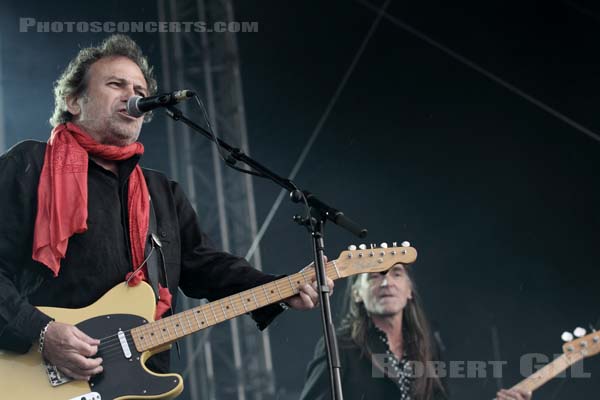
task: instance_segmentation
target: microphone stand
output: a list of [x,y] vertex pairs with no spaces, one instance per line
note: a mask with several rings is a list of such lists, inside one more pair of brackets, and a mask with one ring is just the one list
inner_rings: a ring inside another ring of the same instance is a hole
[[326,351],[328,360],[332,400],[343,400],[340,371],[341,367],[334,325],[332,318],[329,297],[330,290],[326,278],[324,254],[324,226],[327,219],[360,238],[366,237],[367,231],[338,210],[328,205],[309,192],[300,190],[293,181],[278,175],[244,153],[238,148],[234,148],[227,143],[216,137],[211,132],[185,117],[181,111],[173,106],[166,106],[167,113],[173,120],[183,122],[193,130],[203,135],[223,149],[227,151],[225,162],[232,167],[239,161],[250,167],[254,173],[269,179],[290,193],[290,197],[293,202],[305,202],[309,208],[309,213],[306,217],[294,216],[294,221],[308,228],[311,234],[313,247],[317,286],[321,304],[321,317]]

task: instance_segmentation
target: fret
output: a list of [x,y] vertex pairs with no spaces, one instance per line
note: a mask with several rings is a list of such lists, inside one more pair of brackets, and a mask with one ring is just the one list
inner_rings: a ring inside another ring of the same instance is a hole
[[340,274],[337,266],[336,260],[332,261],[334,268],[336,272],[338,280],[340,278]]
[[182,323],[180,314],[176,314],[177,318],[178,324],[176,324],[176,326],[180,326],[183,333],[184,334],[180,336],[184,336],[186,333],[183,323]]
[[201,329],[201,324],[197,317],[198,310],[196,309],[197,310],[192,309],[193,313],[195,319],[198,326],[198,329]]
[[141,325],[140,327],[136,328],[135,329],[136,340],[140,341],[140,343],[144,344],[144,336]]
[[290,276],[287,277],[287,278],[292,289],[292,293],[295,294],[296,294],[293,282],[292,281]]
[[173,327],[175,334],[176,337],[179,337],[180,336],[178,332],[177,331],[177,325],[173,325],[172,327]]
[[221,307],[224,317],[225,320],[229,319],[228,318],[227,314],[226,313],[225,308],[220,300],[219,303]]
[[152,347],[152,345],[149,336],[149,331],[148,333],[147,329],[143,329],[143,336],[145,344],[148,347]]
[[137,329],[136,330],[136,335],[142,343],[142,345],[148,347],[146,341],[147,341],[145,331],[144,333],[143,326],[141,326]]
[[190,329],[190,332],[194,332],[194,329],[192,325],[191,324],[190,319],[189,321],[188,311],[187,311],[183,312],[183,313],[185,317],[187,322]]
[[305,284],[309,284],[309,283],[305,275],[304,276],[304,272],[301,271],[300,274],[303,277]]
[[160,326],[159,327],[159,331],[160,330],[163,342],[164,342],[168,341],[168,337],[166,341],[165,339],[164,332],[164,328],[162,327],[164,324],[164,322],[159,322],[159,325],[162,325]]
[[243,308],[244,308],[247,313],[248,311],[248,310],[245,304],[244,298],[243,298],[241,293],[239,293],[240,298],[242,302]]
[[169,330],[169,327],[166,321],[165,323],[164,321],[163,326],[164,324],[163,332],[167,331],[165,332],[167,333],[167,337],[170,341],[171,337],[171,334]]
[[172,337],[177,337],[177,335],[172,334],[169,328],[173,328],[173,324],[172,326],[171,321],[170,319],[166,322],[168,322],[167,327],[165,328],[167,331],[167,336],[170,340],[172,335]]
[[215,321],[216,324],[218,321],[216,314],[213,307],[212,308],[212,303],[208,303],[208,307],[209,307],[214,317]]
[[274,282],[276,288],[279,294],[280,299],[283,299],[284,298],[279,288],[278,284],[279,280],[278,280]]
[[265,287],[267,285],[262,285],[263,290],[265,294],[267,302],[268,303],[270,304],[271,302],[268,295],[267,291]]
[[260,306],[256,297],[254,290],[251,290],[252,295],[254,298],[255,304],[256,302],[256,307],[259,308],[260,308]]
[[150,339],[150,344],[152,345],[153,343],[153,339],[152,341],[154,334],[154,332],[153,332],[151,327],[150,327],[147,332]]
[[233,301],[233,296],[231,296],[229,297],[230,301],[234,314],[237,314],[237,312],[235,308],[235,305]]
[[204,306],[200,307],[200,309],[204,317],[204,319],[206,322],[207,326],[211,325],[208,320],[206,315],[204,311],[204,307],[202,307]]

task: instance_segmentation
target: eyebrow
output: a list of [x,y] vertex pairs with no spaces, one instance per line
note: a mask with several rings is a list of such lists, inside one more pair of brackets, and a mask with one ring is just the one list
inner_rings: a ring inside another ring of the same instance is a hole
[[394,265],[389,269],[385,271],[382,271],[378,274],[384,275],[390,272],[395,271],[399,271],[404,272],[406,271],[404,266],[402,265]]
[[[112,80],[116,80],[120,82],[121,83],[125,83],[130,82],[126,79],[122,78],[112,75],[108,77],[107,76],[107,81]],[[148,93],[148,89],[144,86],[140,85],[134,85],[134,89],[143,91],[146,95]]]

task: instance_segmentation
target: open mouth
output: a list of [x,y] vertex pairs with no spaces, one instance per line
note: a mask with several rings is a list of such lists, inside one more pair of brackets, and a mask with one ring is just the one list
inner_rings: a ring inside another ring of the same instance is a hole
[[138,118],[132,116],[127,113],[126,109],[121,109],[117,112],[120,114],[130,119],[135,120]]

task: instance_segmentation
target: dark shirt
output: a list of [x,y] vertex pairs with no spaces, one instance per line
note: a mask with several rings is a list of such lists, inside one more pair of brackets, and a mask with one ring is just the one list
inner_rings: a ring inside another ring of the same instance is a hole
[[[0,158],[0,348],[21,352],[27,351],[38,338],[41,330],[50,319],[32,305],[71,308],[84,307],[94,302],[112,287],[124,281],[126,274],[133,270],[129,245],[127,209],[127,184],[129,175],[140,158],[136,157],[119,163],[119,177],[90,161],[88,175],[88,231],[70,237],[66,258],[62,260],[59,276],[54,278],[49,268],[32,260],[33,229],[37,210],[37,189],[46,143],[27,141],[15,146]],[[169,180],[160,172],[143,169],[157,218],[157,230],[162,242],[168,276],[168,286],[173,296],[173,308],[176,302],[178,285],[187,296],[215,300],[273,280],[273,275],[265,274],[253,268],[243,259],[214,249],[200,229],[195,212],[178,184]],[[283,309],[278,305],[271,305],[251,313],[262,330]],[[167,369],[166,355],[158,370]]]
[[[338,343],[341,366],[340,372],[342,389],[345,400],[399,400],[403,399],[424,400],[415,398],[406,391],[404,382],[398,379],[398,374],[392,371],[388,374],[372,363],[371,355],[365,353],[352,339],[348,328],[340,328],[336,335]],[[306,382],[299,400],[329,400],[331,396],[329,372],[323,337],[317,343],[313,359],[308,365]],[[386,342],[381,339],[380,331],[371,324],[368,334],[369,346],[381,365],[383,358],[389,356],[389,348]],[[444,400],[448,398],[442,392],[436,392],[431,400]],[[384,362],[384,366],[393,366],[393,362]]]

